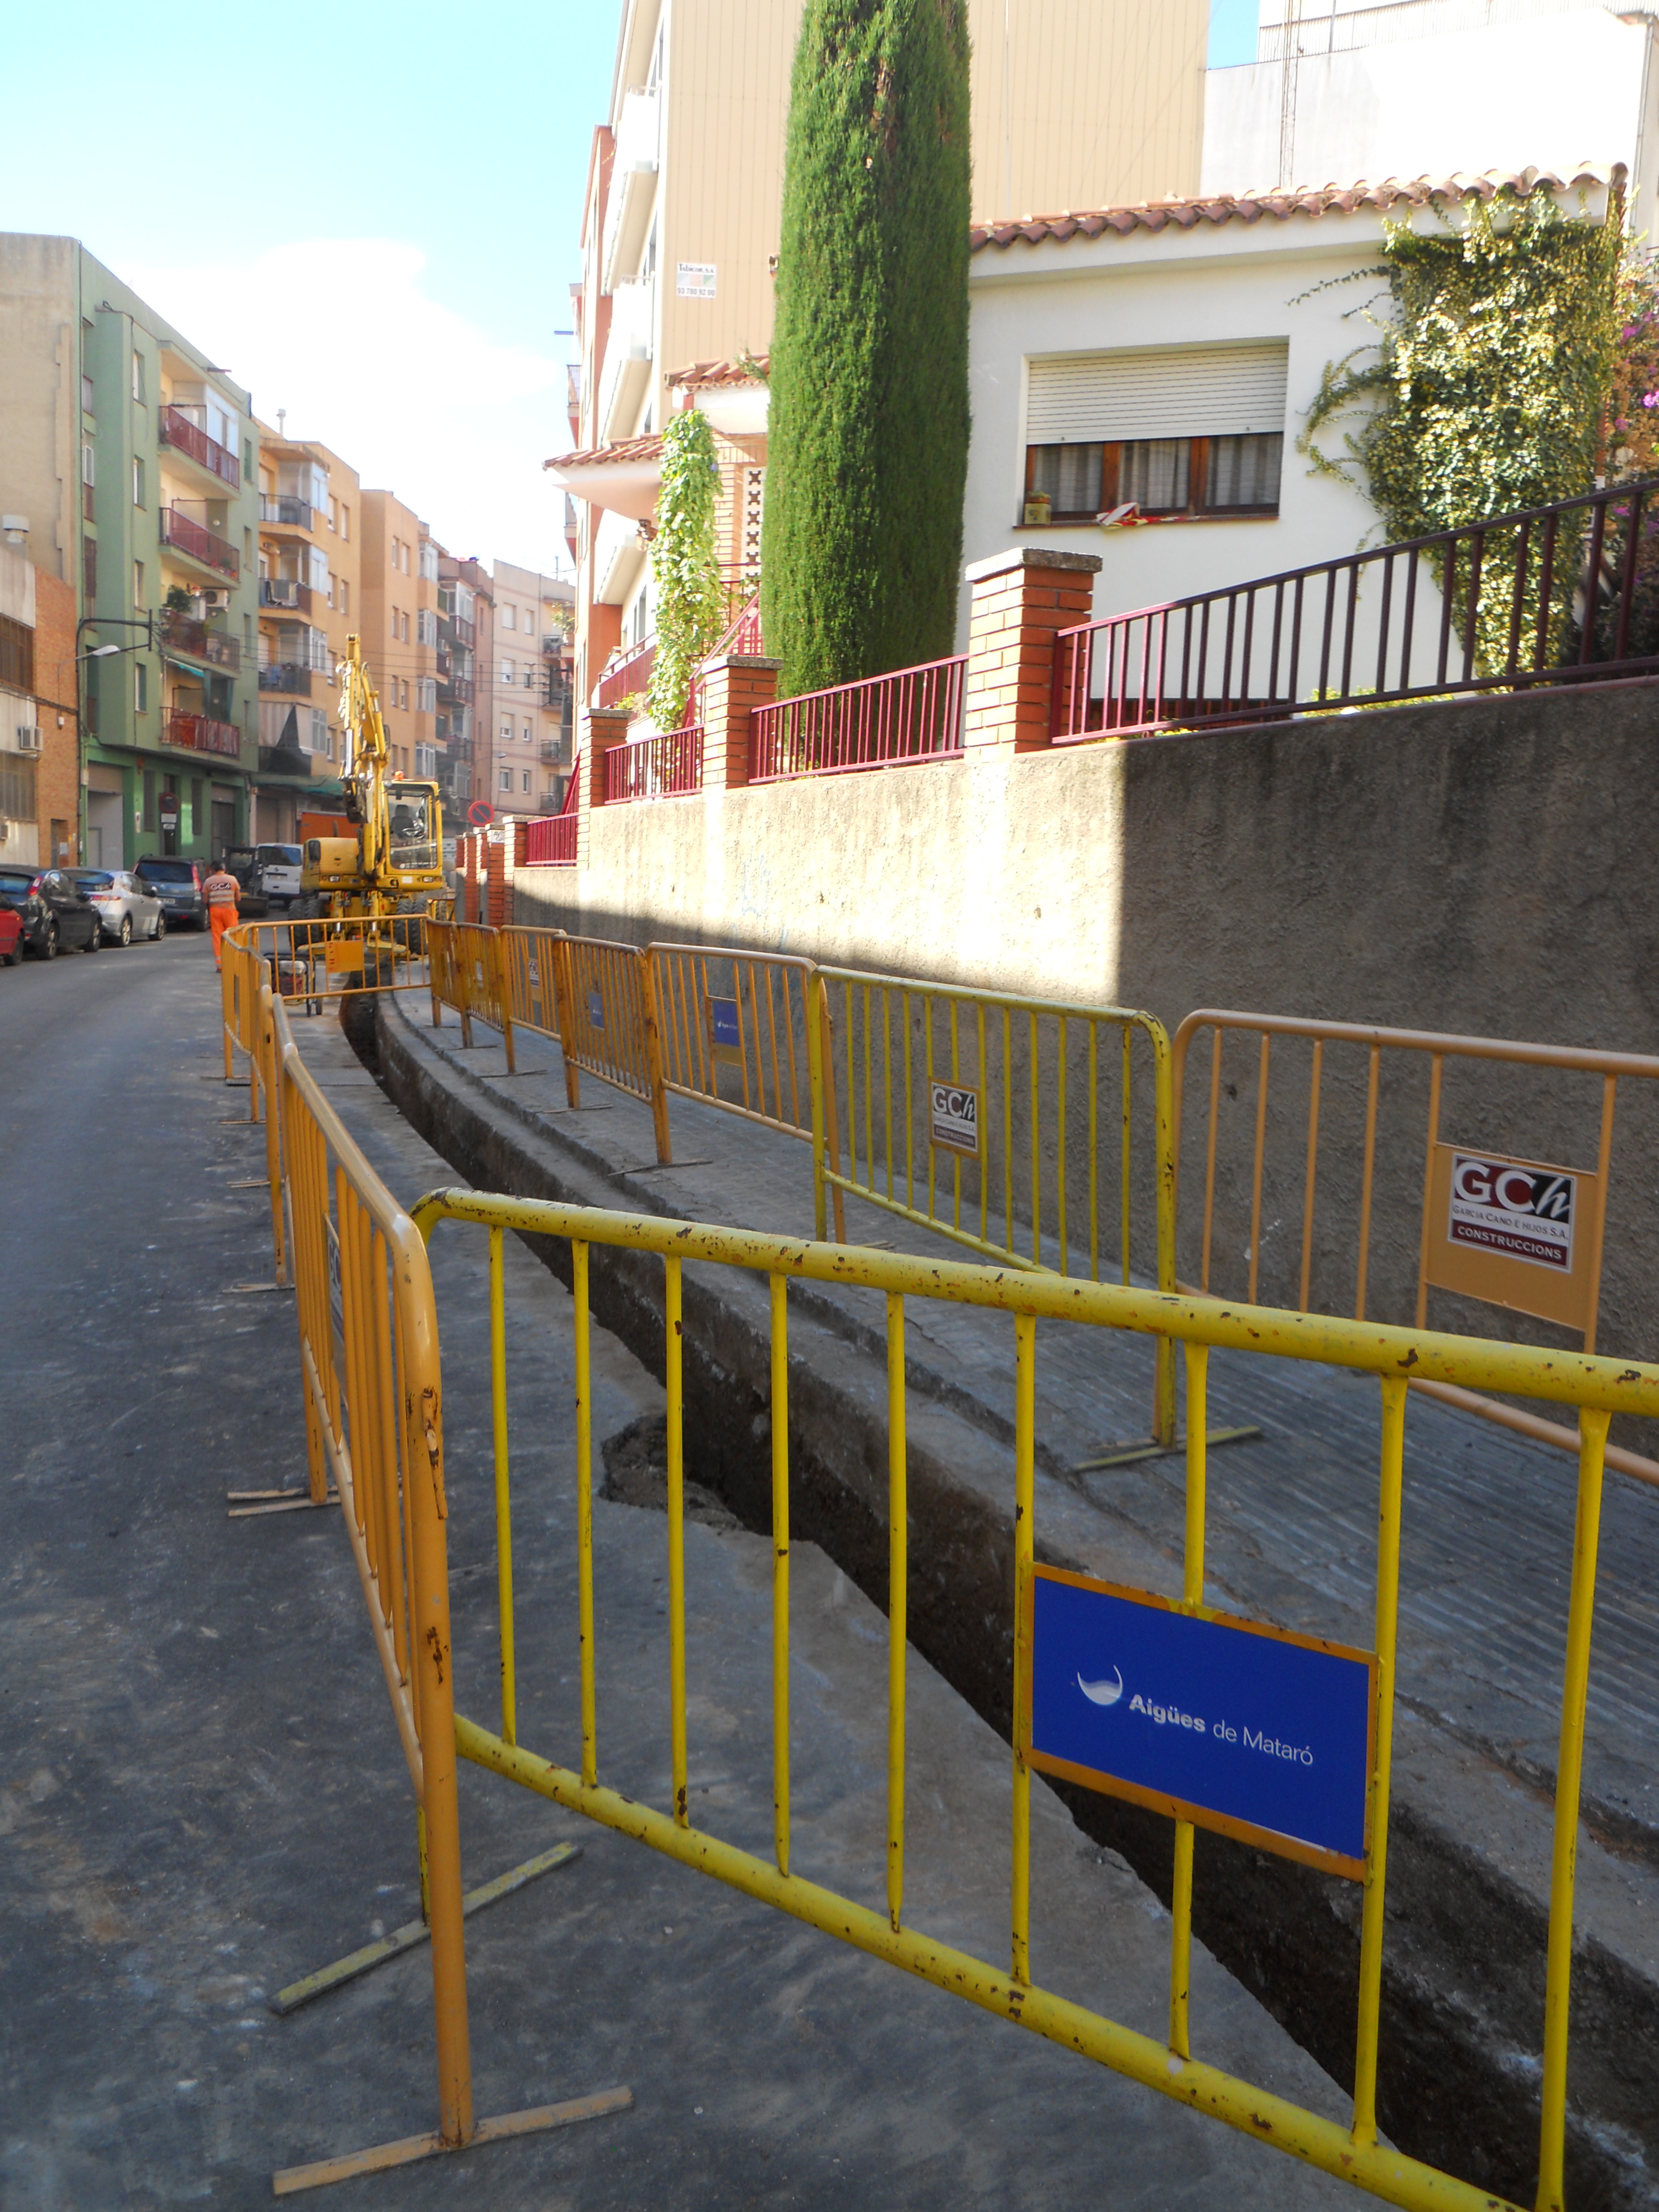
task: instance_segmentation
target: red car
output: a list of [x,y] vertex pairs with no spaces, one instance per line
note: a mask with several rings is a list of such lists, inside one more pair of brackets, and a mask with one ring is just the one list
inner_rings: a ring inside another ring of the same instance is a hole
[[8,965],[18,965],[22,958],[22,927],[21,916],[15,911],[0,906],[0,961]]

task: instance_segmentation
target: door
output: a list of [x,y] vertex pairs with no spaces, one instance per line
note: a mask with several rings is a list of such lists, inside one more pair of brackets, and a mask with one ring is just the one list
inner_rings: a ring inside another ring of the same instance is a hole
[[211,804],[211,857],[216,861],[235,842],[235,823],[236,808],[234,800],[227,801],[215,798]]

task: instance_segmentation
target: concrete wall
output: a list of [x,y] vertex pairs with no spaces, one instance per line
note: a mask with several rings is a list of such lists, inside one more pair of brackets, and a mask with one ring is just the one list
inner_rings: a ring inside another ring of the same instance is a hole
[[[609,937],[698,939],[1043,995],[1147,1007],[1170,1027],[1204,1005],[1659,1054],[1659,918],[1650,890],[1651,821],[1659,802],[1659,684],[1355,713],[1243,732],[957,761],[594,811],[588,867],[517,872],[514,915]],[[1659,1357],[1659,1100],[1626,1083],[1615,1134],[1600,1345],[1608,1352]],[[1441,1133],[1531,1158],[1594,1169],[1599,1093],[1596,1079],[1450,1070]],[[1389,1068],[1382,1086],[1369,1313],[1376,1319],[1413,1319],[1428,1071],[1418,1058]],[[1355,1048],[1327,1050],[1311,1304],[1352,1311],[1365,1058]],[[1261,1295],[1294,1304],[1300,1250],[1309,1049],[1286,1044],[1275,1056],[1263,1215]],[[1214,1289],[1232,1296],[1245,1289],[1255,1097],[1255,1048],[1236,1044],[1224,1060]],[[1206,1038],[1187,1116],[1181,1272],[1195,1280],[1202,1177],[1193,1170],[1210,1068]],[[1430,1319],[1509,1335],[1509,1316],[1437,1295]],[[1537,1340],[1570,1341],[1530,1322],[1519,1331]]]

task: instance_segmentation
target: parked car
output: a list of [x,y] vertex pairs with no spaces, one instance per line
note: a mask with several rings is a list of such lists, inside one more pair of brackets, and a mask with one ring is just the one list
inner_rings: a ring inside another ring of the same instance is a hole
[[24,945],[44,958],[53,958],[60,950],[98,951],[102,942],[102,930],[98,909],[66,872],[55,869],[40,870],[23,865],[0,866],[0,905],[17,915]]
[[144,856],[132,872],[147,890],[161,898],[168,927],[190,926],[201,930],[207,927],[207,906],[203,890],[204,875],[200,865],[193,861],[173,857]]
[[19,965],[22,957],[22,926],[18,912],[8,907],[0,907],[0,961],[8,965]]
[[66,872],[85,891],[99,911],[104,937],[125,947],[137,937],[157,941],[166,935],[166,920],[161,901],[130,872],[77,869]]

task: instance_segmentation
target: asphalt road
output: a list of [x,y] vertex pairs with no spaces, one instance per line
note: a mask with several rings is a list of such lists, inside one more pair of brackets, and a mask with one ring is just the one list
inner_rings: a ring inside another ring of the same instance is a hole
[[[286,2021],[269,2014],[266,1994],[414,1915],[417,1896],[409,1793],[343,1534],[331,1512],[229,1522],[223,1492],[296,1483],[304,1452],[290,1298],[246,1287],[270,1273],[259,1140],[219,1079],[217,993],[204,940],[181,939],[0,972],[0,1262],[7,1291],[0,1372],[0,2203],[9,2212],[267,2203],[275,2168],[419,2132],[434,2124],[428,1965],[420,1950]],[[399,2211],[468,2201],[516,2212],[663,2208],[1255,2205],[1280,2212],[1335,2203],[1339,2185],[472,1769],[462,1771],[463,1842],[470,1884],[568,1838],[583,1856],[467,1927],[477,2109],[488,2115],[628,2082],[635,2109],[592,2125],[342,2184],[316,2201]],[[820,1553],[794,1550],[797,1864],[872,1904],[881,1898],[884,1623]],[[568,1301],[550,1274],[517,1247],[508,1253],[522,1740],[568,1759],[574,1720]],[[768,1543],[747,1532],[689,1526],[693,1817],[754,1848],[769,1833]],[[1006,1938],[1007,1752],[957,1698],[912,1656],[913,1869],[906,1906],[940,1936],[998,1956]],[[458,1692],[463,1707],[494,1726],[496,1677],[483,1241],[446,1229],[434,1246],[444,1352]],[[1038,1788],[1033,1955],[1054,1986],[1158,2033],[1169,1922],[1122,1863],[1097,1851]],[[602,1777],[666,1802],[662,1516],[597,1503]],[[1194,2029],[1206,2055],[1336,2115],[1335,2090],[1227,1977],[1194,1960]],[[307,1038],[369,1159],[402,1198],[451,1177],[319,1022]],[[596,1345],[596,1436],[659,1407],[661,1392],[618,1345]]]

